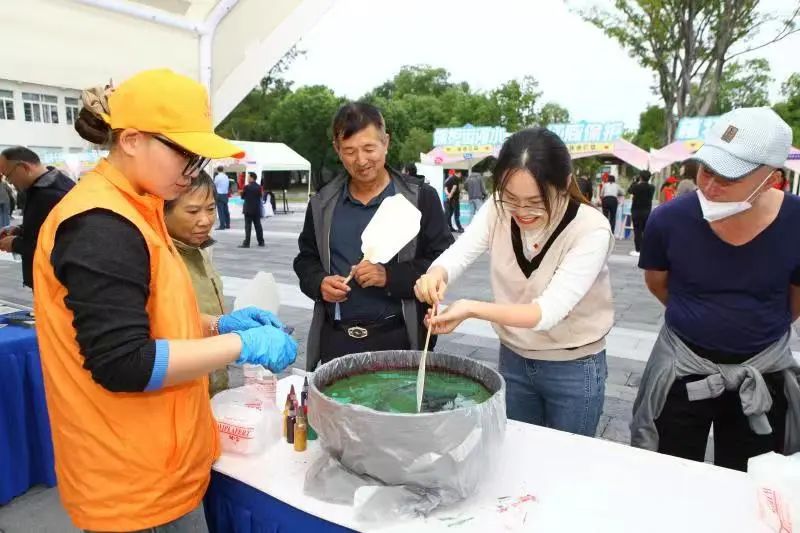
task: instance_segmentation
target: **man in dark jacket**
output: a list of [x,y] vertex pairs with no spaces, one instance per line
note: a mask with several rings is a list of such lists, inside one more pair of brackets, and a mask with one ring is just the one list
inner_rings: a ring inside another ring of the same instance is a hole
[[262,192],[261,188],[256,182],[256,175],[253,173],[248,173],[248,183],[241,192],[241,197],[243,201],[243,211],[245,223],[245,239],[243,243],[239,248],[249,248],[251,235],[252,226],[255,226],[256,239],[260,248],[265,246],[261,221],[262,197]]
[[18,191],[26,193],[26,200],[23,212],[23,225],[0,229],[0,251],[12,252],[21,256],[22,262],[23,284],[33,289],[32,261],[40,228],[53,208],[76,183],[56,168],[43,166],[37,154],[27,148],[19,146],[5,149],[0,155],[0,172]]
[[[452,235],[448,232],[440,201],[435,190],[418,179],[402,175],[385,165],[389,141],[383,117],[376,107],[362,103],[348,103],[340,108],[333,122],[334,147],[347,172],[326,185],[309,203],[294,265],[303,292],[315,301],[313,319],[308,337],[306,369],[313,370],[319,362],[325,362],[348,353],[383,350],[419,349],[425,337],[423,322],[425,310],[414,297],[413,287],[419,276],[426,272],[432,261],[453,243]],[[383,200],[400,193],[422,212],[421,232],[386,264],[373,264],[362,260],[360,236]],[[354,277],[348,285],[343,282],[352,271]]]
[[[461,181],[461,176],[459,172],[450,171],[452,172],[444,184],[445,191],[447,198],[445,206],[446,219],[449,226],[449,231],[454,232],[463,233],[464,231],[460,219],[460,203]],[[455,219],[456,229],[452,228],[452,219]]]

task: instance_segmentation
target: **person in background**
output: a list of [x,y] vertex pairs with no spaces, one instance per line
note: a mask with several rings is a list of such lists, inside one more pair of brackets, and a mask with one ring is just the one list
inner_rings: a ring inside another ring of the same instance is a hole
[[415,163],[411,162],[412,163],[407,163],[403,166],[402,173],[403,175],[416,178],[420,177],[417,172],[417,168]]
[[593,187],[592,183],[589,178],[585,176],[580,176],[582,177],[577,178],[577,184],[580,191],[588,203],[592,204],[593,192]]
[[216,212],[218,213],[219,223],[218,230],[223,230],[230,229],[230,217],[228,201],[230,190],[230,180],[222,166],[218,166],[216,175],[214,177]]
[[531,128],[512,134],[501,148],[493,174],[495,196],[483,206],[462,237],[440,256],[415,286],[416,297],[430,305],[440,305],[447,289],[467,268],[487,250],[490,256],[490,279],[495,302],[457,300],[430,321],[435,334],[451,333],[468,317],[490,321],[501,341],[498,367],[506,382],[506,405],[508,418],[593,437],[602,413],[607,369],[604,339],[614,323],[614,309],[607,260],[615,242],[607,219],[586,201],[571,176],[571,156],[564,142],[554,133],[544,128]]
[[749,458],[772,451],[789,454],[800,451],[800,436],[797,425],[787,423],[800,418],[800,369],[789,344],[792,323],[800,312],[800,198],[772,189],[775,172],[785,161],[791,145],[792,129],[770,108],[738,108],[720,117],[709,130],[702,146],[692,158],[701,164],[697,179],[698,194],[682,196],[655,210],[647,223],[639,264],[650,292],[665,306],[665,322],[646,365],[634,406],[630,435],[634,446],[701,462],[705,459],[709,431],[713,425],[714,464],[745,472]]
[[7,180],[4,175],[0,174],[0,178],[6,185],[9,192],[10,198],[10,217],[13,221],[14,215],[14,211],[18,208],[19,204],[19,196],[21,196],[21,192],[15,189]]
[[270,218],[275,216],[275,204],[274,193],[269,190],[264,190],[262,185],[263,196],[262,201],[264,212],[264,218]]
[[694,179],[688,176],[683,176],[679,183],[678,183],[675,195],[677,197],[687,194],[694,193],[697,189]]
[[652,203],[655,193],[655,187],[649,183],[652,174],[646,170],[642,170],[639,174],[637,183],[631,186],[628,191],[632,198],[631,213],[634,235],[634,242],[635,250],[629,254],[637,258],[640,254],[642,238],[645,230],[647,220],[652,209]]
[[[164,218],[168,232],[189,273],[200,312],[205,315],[218,316],[225,314],[223,287],[221,277],[213,265],[207,249],[216,242],[210,237],[216,218],[216,184],[204,170],[198,175],[177,199],[167,200],[164,205]],[[213,370],[209,375],[209,391],[211,396],[220,391],[228,388],[227,368]]]
[[74,129],[87,141],[109,147],[109,152],[51,212],[40,231],[34,258],[36,328],[55,455],[55,465],[61,502],[77,528],[90,531],[184,531],[191,524],[204,521],[201,502],[210,480],[210,469],[220,452],[219,437],[208,399],[208,373],[232,362],[262,364],[279,373],[295,360],[297,345],[273,314],[252,307],[221,316],[200,314],[190,276],[170,237],[163,217],[164,201],[177,199],[210,160],[244,155],[238,147],[214,134],[208,93],[200,83],[164,68],[138,73],[113,90],[94,89],[82,92],[82,105]]
[[669,176],[662,185],[659,196],[659,201],[661,205],[672,200],[675,198],[677,190],[678,180],[675,176]]
[[275,192],[268,188],[264,190],[264,202],[269,203],[272,210],[273,215],[277,213]]
[[7,182],[4,176],[0,175],[0,229],[4,228],[10,225],[11,220],[12,204],[14,194],[10,186]]
[[[300,251],[293,263],[302,292],[315,302],[307,349],[307,370],[312,371],[320,361],[324,363],[346,354],[366,351],[420,349],[425,340],[426,330],[422,325],[426,309],[414,299],[414,282],[454,240],[447,230],[440,199],[435,189],[415,178],[405,177],[387,166],[386,160],[390,140],[381,111],[368,103],[357,102],[344,104],[333,118],[332,133],[335,148],[346,172],[323,187],[309,202],[304,225],[298,241]],[[373,264],[362,259],[361,235],[385,199],[398,194],[402,195],[421,212],[420,233],[386,264]],[[353,278],[349,285],[343,282],[352,272]]]
[[782,168],[778,168],[775,172],[775,181],[772,187],[778,190],[786,192],[790,192],[790,184],[788,179],[785,174],[785,170]]
[[256,239],[259,247],[265,246],[261,221],[262,213],[262,192],[261,188],[256,182],[256,174],[252,172],[248,174],[248,183],[241,192],[241,197],[243,201],[243,211],[245,223],[245,239],[239,248],[249,248],[250,246],[252,228],[255,227]]
[[468,177],[465,183],[465,185],[472,210],[472,215],[474,218],[487,196],[485,187],[482,176],[478,173],[473,172]]
[[34,253],[40,229],[45,220],[52,210],[74,186],[75,182],[57,168],[42,165],[37,154],[25,147],[18,146],[3,150],[0,154],[0,173],[19,191],[24,191],[26,196],[21,226],[3,227],[0,231],[0,251],[18,254],[22,260],[22,271],[23,285],[34,289],[33,265]]
[[619,206],[620,189],[616,182],[615,176],[609,175],[606,182],[602,188],[601,204],[603,214],[609,221],[612,233],[614,234],[616,226],[617,211]]
[[[445,181],[444,186],[446,196],[445,213],[449,227],[451,232],[463,233],[464,231],[460,221],[460,203],[461,181],[461,176],[459,172],[451,170],[448,179]],[[453,229],[452,220],[455,219],[456,229]]]

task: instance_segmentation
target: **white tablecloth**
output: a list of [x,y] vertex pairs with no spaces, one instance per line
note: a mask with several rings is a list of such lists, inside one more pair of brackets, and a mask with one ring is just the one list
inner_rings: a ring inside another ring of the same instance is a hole
[[[430,516],[397,523],[367,524],[356,522],[351,507],[330,504],[305,496],[302,489],[307,468],[322,452],[317,442],[309,442],[308,452],[296,453],[282,440],[258,456],[244,457],[225,454],[214,464],[214,469],[308,513],[353,529],[367,531],[423,533],[437,531],[491,533],[503,531],[615,533],[632,532],[662,533],[715,532],[758,533],[765,530],[758,519],[755,487],[743,473],[653,453],[597,439],[592,439],[509,420],[501,459],[494,470],[486,473],[485,484],[476,495],[454,506],[436,511]],[[279,404],[284,403],[290,382],[299,390],[303,378],[293,376],[280,381],[278,389]]]

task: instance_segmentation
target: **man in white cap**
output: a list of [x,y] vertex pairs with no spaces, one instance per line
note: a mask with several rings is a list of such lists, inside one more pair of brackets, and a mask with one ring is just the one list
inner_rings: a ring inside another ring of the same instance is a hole
[[666,306],[665,322],[646,367],[635,403],[631,429],[633,445],[693,460],[704,461],[709,431],[713,423],[715,465],[746,471],[748,458],[771,451],[790,453],[800,451],[800,371],[789,346],[790,326],[800,311],[800,199],[772,188],[776,169],[784,166],[792,140],[791,128],[769,108],[743,108],[726,113],[714,124],[694,158],[699,164],[696,194],[686,194],[655,210],[647,223],[639,263],[650,291]]

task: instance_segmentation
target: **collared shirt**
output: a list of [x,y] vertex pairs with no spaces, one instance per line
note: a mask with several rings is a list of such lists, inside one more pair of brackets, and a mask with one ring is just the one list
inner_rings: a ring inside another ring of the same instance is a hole
[[[391,183],[377,196],[365,204],[353,197],[349,190],[349,182],[344,188],[335,209],[330,234],[331,262],[332,274],[348,276],[353,265],[357,265],[362,259],[360,236],[375,214],[383,200],[395,194],[395,185]],[[379,287],[362,288],[353,280],[350,285],[351,291],[346,301],[339,304],[328,304],[328,315],[336,320],[349,321],[361,320],[372,322],[402,313],[401,299],[387,296],[385,288]]]
[[227,195],[229,192],[230,182],[228,176],[224,173],[217,173],[214,178],[215,187],[217,194],[223,194]]

